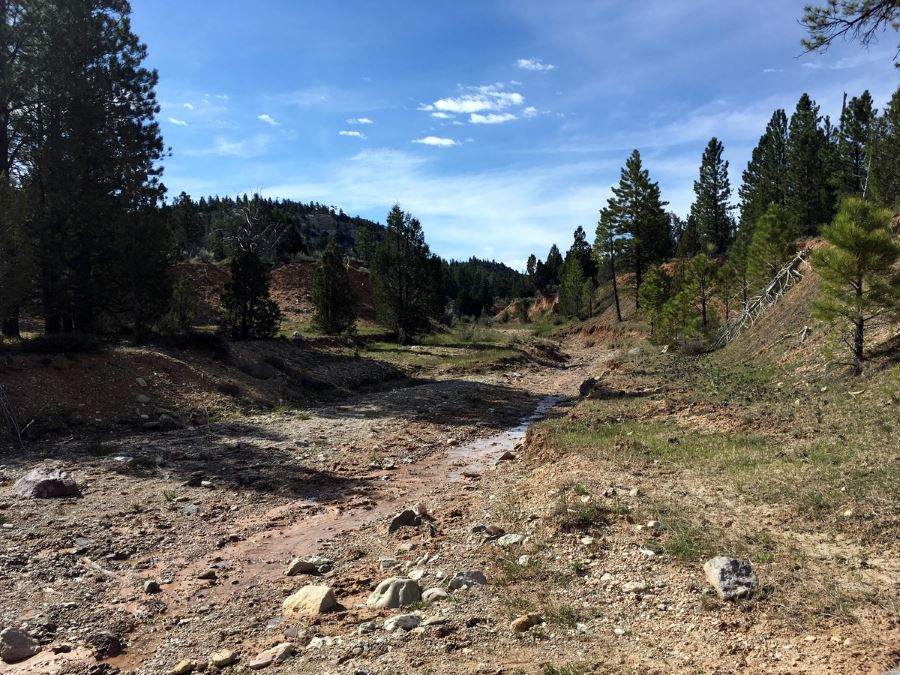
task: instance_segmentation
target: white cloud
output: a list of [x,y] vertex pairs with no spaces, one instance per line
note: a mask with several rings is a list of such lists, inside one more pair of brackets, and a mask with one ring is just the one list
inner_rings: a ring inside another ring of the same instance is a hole
[[464,126],[463,122],[462,122],[458,120],[453,120],[451,123],[452,125],[457,126]]
[[500,114],[496,113],[481,114],[477,113],[470,114],[469,122],[473,124],[499,124],[516,119],[516,115],[509,113],[504,113]]
[[544,63],[540,58],[521,58],[516,61],[517,67],[523,70],[534,72],[548,72],[556,68],[553,64]]
[[532,106],[527,106],[522,112],[523,117],[530,118],[537,116],[539,113],[538,109]]
[[230,97],[226,94],[218,94],[217,93],[216,98],[223,101],[228,101]]
[[438,119],[450,119],[454,116],[453,115],[443,112],[433,112],[432,111],[431,116]]
[[272,140],[272,136],[265,134],[258,134],[249,138],[234,140],[225,136],[216,136],[212,147],[204,148],[188,149],[184,151],[184,155],[195,156],[232,156],[244,158],[257,157],[265,154],[268,150]]
[[783,72],[783,69],[777,68],[766,68],[761,72],[766,73],[778,73]]
[[352,137],[361,139],[365,139],[368,137],[360,131],[350,130],[342,130],[337,133],[341,136]]
[[267,114],[262,114],[258,115],[258,120],[262,121],[271,126],[277,126],[280,124],[273,118]]
[[364,117],[358,117],[356,118],[351,118],[346,120],[347,123],[353,125],[359,124],[360,125],[367,125],[375,123],[370,118]]
[[184,120],[172,117],[169,117],[168,120],[171,123],[178,126],[188,126],[188,123]]
[[442,98],[429,105],[420,105],[419,110],[431,111],[436,110],[447,113],[467,114],[500,110],[510,107],[523,105],[525,99],[522,94],[512,91],[505,91],[502,83],[471,88],[478,93],[452,97]]
[[192,111],[194,110],[194,105],[190,103],[184,103],[183,106],[185,108]]
[[459,145],[458,141],[452,139],[433,136],[428,136],[411,141],[414,143],[432,146],[448,147],[450,146]]

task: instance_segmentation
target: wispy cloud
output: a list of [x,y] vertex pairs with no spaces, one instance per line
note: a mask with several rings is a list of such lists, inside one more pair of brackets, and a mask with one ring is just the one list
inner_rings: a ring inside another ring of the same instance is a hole
[[225,136],[217,136],[211,147],[184,150],[184,154],[191,156],[233,156],[243,158],[258,157],[266,154],[271,144],[272,136],[268,134],[258,134],[251,137],[236,140]]
[[471,124],[500,124],[517,119],[516,115],[509,113],[487,113],[489,114],[471,113],[469,120]]
[[195,108],[193,104],[188,102],[189,103],[183,103],[182,106],[187,109],[193,111]]
[[358,117],[356,118],[350,118],[346,120],[347,123],[353,125],[365,125],[374,124],[373,120],[367,117]]
[[342,130],[337,133],[341,136],[352,137],[361,139],[365,139],[368,137],[360,131],[352,130]]
[[171,123],[178,126],[188,126],[188,122],[184,120],[172,117],[169,117],[168,120]]
[[778,73],[783,72],[783,69],[779,68],[773,68],[769,67],[771,68],[766,68],[761,72],[766,73]]
[[515,65],[520,69],[533,72],[548,72],[555,69],[555,65],[543,62],[542,59],[536,58],[521,58],[517,60]]
[[539,113],[538,109],[532,106],[527,106],[522,112],[522,116],[528,118],[536,117]]
[[453,115],[443,112],[437,111],[439,112],[433,112],[432,111],[431,116],[438,119],[450,119],[454,116]]
[[428,136],[411,141],[414,143],[431,146],[448,147],[457,145],[460,143],[453,139],[434,136]]
[[280,123],[276,121],[273,117],[268,114],[261,114],[257,116],[259,120],[271,126],[279,126]]

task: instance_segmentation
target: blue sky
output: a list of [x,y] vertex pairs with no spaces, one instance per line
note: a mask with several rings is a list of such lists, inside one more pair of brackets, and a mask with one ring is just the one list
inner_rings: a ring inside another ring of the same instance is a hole
[[715,0],[594,0],[320,1],[280,0],[242,1],[133,0],[133,28],[149,47],[149,65],[159,70],[160,122],[172,155],[165,161],[168,193],[235,195],[245,192],[323,202],[382,222],[395,201],[420,219],[433,250],[446,257],[486,256],[521,268],[530,252],[543,256],[554,241],[565,251],[578,224],[593,235],[597,217],[627,155],[637,147],[672,211],[687,214],[702,149],[713,134],[723,140],[735,192],[750,153],[774,108],[792,110],[800,94],[806,90],[835,119],[845,90],[852,96],[868,88],[881,109],[899,82],[893,62],[895,35],[887,34],[868,50],[853,44],[836,44],[826,55],[802,55],[801,0],[758,0],[752,3]]

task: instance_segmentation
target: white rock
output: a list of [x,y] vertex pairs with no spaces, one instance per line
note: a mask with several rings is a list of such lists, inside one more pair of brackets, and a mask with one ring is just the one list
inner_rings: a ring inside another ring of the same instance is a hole
[[367,606],[371,609],[398,608],[412,604],[421,600],[421,590],[417,583],[411,579],[402,577],[392,577],[380,582],[368,599]]
[[316,616],[335,608],[337,604],[333,591],[330,587],[322,585],[309,585],[300,589],[283,601],[283,611],[284,615],[297,614],[307,616]]
[[724,556],[718,556],[707,561],[703,567],[707,579],[721,598],[728,600],[749,597],[754,591],[758,584],[756,576],[749,562],[739,560]]
[[448,594],[441,588],[434,587],[436,588],[430,588],[424,591],[422,595],[422,600],[428,603],[434,603],[448,598]]
[[23,631],[13,628],[6,628],[0,632],[0,659],[7,663],[16,663],[30,658],[36,654],[41,650],[39,642]]
[[451,579],[449,583],[449,589],[454,590],[465,587],[480,586],[487,584],[487,580],[482,571],[475,570],[457,572]]
[[398,628],[401,628],[407,631],[417,627],[422,621],[421,617],[413,614],[407,614],[403,615],[400,615],[387,619],[384,624],[384,629],[389,632],[392,632]]

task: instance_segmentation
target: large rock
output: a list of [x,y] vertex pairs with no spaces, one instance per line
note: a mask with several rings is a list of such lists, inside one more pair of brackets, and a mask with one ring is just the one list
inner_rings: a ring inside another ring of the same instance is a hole
[[331,588],[323,585],[310,585],[302,588],[284,600],[283,605],[283,611],[284,615],[297,614],[308,616],[315,616],[329,611],[337,606],[337,601]]
[[422,518],[416,512],[411,509],[406,509],[395,516],[388,525],[388,535],[391,535],[403,527],[418,527],[422,522]]
[[451,579],[449,583],[449,589],[454,590],[465,587],[482,586],[487,584],[487,580],[483,572],[476,570],[457,572]]
[[367,605],[370,609],[399,608],[421,601],[421,590],[418,584],[409,578],[399,577],[392,577],[380,582],[368,599]]
[[0,659],[7,663],[16,663],[27,659],[35,655],[40,651],[40,645],[36,640],[26,633],[20,630],[13,628],[6,628],[0,632]]
[[757,578],[749,562],[744,561],[724,556],[717,556],[707,561],[703,568],[707,579],[722,599],[731,600],[748,597],[753,593],[758,584]]
[[38,468],[32,470],[18,480],[14,485],[14,491],[18,496],[26,498],[57,498],[79,496],[78,486],[70,474],[64,471]]

